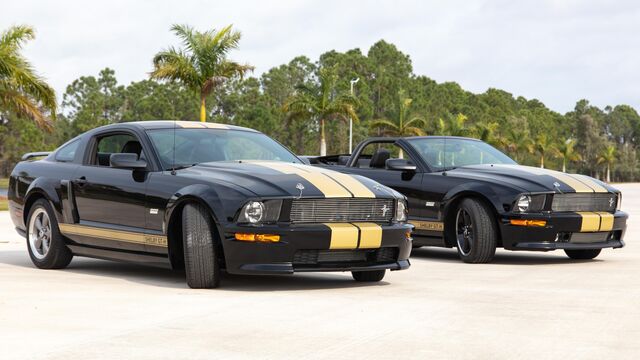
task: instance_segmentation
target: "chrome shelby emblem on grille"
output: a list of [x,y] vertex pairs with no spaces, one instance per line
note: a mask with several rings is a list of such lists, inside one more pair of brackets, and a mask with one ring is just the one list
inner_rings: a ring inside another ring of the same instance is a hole
[[385,217],[387,212],[391,209],[385,204],[381,209],[382,212],[382,216]]
[[614,202],[614,198],[612,196],[609,200],[609,207],[613,207]]

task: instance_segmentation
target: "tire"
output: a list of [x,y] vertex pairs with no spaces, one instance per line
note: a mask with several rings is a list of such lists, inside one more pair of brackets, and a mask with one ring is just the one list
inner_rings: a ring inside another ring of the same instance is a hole
[[61,269],[67,267],[74,256],[65,244],[64,238],[60,233],[57,221],[53,210],[49,202],[44,199],[39,199],[31,206],[27,220],[27,246],[30,258],[35,266],[41,269]]
[[189,287],[194,288],[215,288],[219,286],[220,280],[220,264],[214,236],[215,229],[212,217],[209,212],[202,204],[185,204],[182,214],[183,241],[186,279]]
[[569,258],[576,260],[590,260],[595,258],[601,253],[601,249],[597,249],[575,250],[571,250],[565,249],[564,251]]
[[495,254],[498,234],[497,227],[489,210],[481,201],[471,198],[466,198],[461,201],[456,211],[454,219],[454,233],[459,256],[465,263],[487,263],[491,262]]
[[382,270],[360,271],[352,271],[352,275],[355,281],[362,282],[378,282],[382,280],[385,276],[386,270]]

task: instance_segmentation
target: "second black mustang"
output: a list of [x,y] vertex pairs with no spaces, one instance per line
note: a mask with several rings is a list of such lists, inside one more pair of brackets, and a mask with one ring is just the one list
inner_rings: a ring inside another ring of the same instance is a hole
[[513,250],[530,250],[547,251],[561,249],[572,259],[591,259],[596,257],[603,248],[619,248],[624,246],[623,238],[626,227],[627,214],[620,211],[621,193],[613,187],[590,177],[519,165],[503,153],[483,142],[475,139],[455,137],[426,136],[402,138],[371,138],[361,143],[350,156],[309,157],[310,162],[336,170],[368,177],[397,190],[406,195],[408,199],[410,221],[415,225],[414,246],[457,247],[460,258],[466,262],[490,262],[497,247]]
[[[412,226],[407,223],[406,199],[403,195],[370,179],[308,166],[284,147],[265,135],[250,129],[210,123],[155,121],[111,125],[90,131],[68,142],[50,154],[27,154],[12,172],[8,192],[10,213],[17,230],[27,238],[28,250],[33,263],[40,268],[62,268],[68,265],[74,255],[185,267],[188,285],[195,288],[218,287],[221,269],[238,274],[266,274],[308,271],[351,271],[356,281],[380,281],[388,270],[408,269]],[[28,161],[35,155],[47,156],[42,160]]]

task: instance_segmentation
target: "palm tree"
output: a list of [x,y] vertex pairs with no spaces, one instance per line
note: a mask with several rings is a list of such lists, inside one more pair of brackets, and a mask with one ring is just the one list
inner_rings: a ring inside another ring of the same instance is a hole
[[397,136],[401,137],[406,136],[416,135],[420,136],[424,135],[424,131],[418,126],[425,127],[426,123],[425,119],[412,113],[411,110],[412,99],[406,97],[404,91],[399,91],[399,107],[396,119],[380,119],[372,121],[370,125],[371,128],[377,128],[381,129],[384,135]]
[[466,122],[468,119],[466,115],[459,113],[456,116],[448,121],[446,121],[441,118],[438,120],[437,127],[437,132],[439,135],[456,136],[466,136],[471,133],[471,129],[466,127]]
[[20,53],[23,45],[26,41],[34,39],[34,30],[27,26],[14,26],[0,34],[0,113],[7,111],[32,120],[39,126],[45,128],[50,128],[50,119],[55,119],[57,108],[55,92],[35,71],[26,58]]
[[200,97],[200,118],[202,122],[206,121],[206,97],[226,81],[236,77],[243,78],[246,73],[253,70],[252,66],[235,62],[227,59],[228,54],[232,49],[237,49],[241,36],[240,32],[232,31],[231,25],[225,27],[218,31],[214,29],[203,32],[197,31],[187,25],[173,25],[171,29],[183,42],[184,49],[176,49],[171,47],[156,54],[153,59],[154,69],[150,74],[151,79],[164,80],[180,83],[187,88],[197,93]]
[[611,169],[617,159],[617,150],[614,144],[610,144],[602,149],[597,159],[597,164],[606,164],[606,181],[609,182],[611,181],[610,175]]
[[553,144],[549,140],[546,134],[541,134],[536,137],[535,142],[532,147],[533,152],[538,154],[540,157],[540,167],[544,169],[545,156],[551,154],[556,154],[557,150]]
[[562,172],[566,172],[567,164],[569,162],[580,161],[582,158],[580,154],[575,150],[576,140],[568,138],[558,146],[558,154],[562,159]]
[[327,120],[338,119],[346,120],[350,117],[355,121],[359,121],[355,108],[358,104],[357,98],[346,92],[342,93],[337,93],[336,88],[337,76],[333,73],[331,69],[323,68],[319,70],[317,86],[302,84],[296,87],[296,92],[286,102],[283,107],[283,111],[291,118],[309,119],[320,124],[320,156],[326,156],[325,123]]
[[480,140],[487,143],[495,146],[501,144],[501,139],[495,135],[499,125],[497,122],[489,122],[487,123],[479,123],[474,126],[473,131],[474,136]]
[[501,143],[504,148],[514,159],[517,163],[519,160],[519,156],[522,151],[525,150],[529,151],[532,147],[532,143],[529,136],[528,132],[515,128],[511,128],[506,131],[505,136],[501,138]]

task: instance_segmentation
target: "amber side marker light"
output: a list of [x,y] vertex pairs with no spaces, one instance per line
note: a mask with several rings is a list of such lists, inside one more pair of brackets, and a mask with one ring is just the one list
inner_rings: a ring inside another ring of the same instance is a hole
[[255,242],[280,242],[280,236],[272,234],[262,234],[240,233],[235,233],[235,239],[240,241]]
[[513,219],[509,221],[511,225],[522,226],[529,226],[542,227],[546,226],[546,221],[544,220],[531,220],[517,219]]

